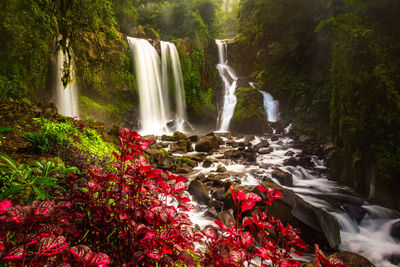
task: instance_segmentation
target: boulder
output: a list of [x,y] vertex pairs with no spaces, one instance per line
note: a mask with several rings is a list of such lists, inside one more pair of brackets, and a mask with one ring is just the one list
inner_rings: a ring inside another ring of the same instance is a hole
[[298,164],[299,166],[298,161],[296,158],[292,157],[288,159],[286,159],[284,160],[283,165],[286,166],[291,166],[296,167]]
[[235,159],[241,158],[242,154],[242,152],[238,150],[227,150],[224,154],[225,158],[232,159],[232,158]]
[[231,140],[228,140],[226,143],[227,146],[232,146],[230,147],[237,148],[238,146],[238,145],[235,141]]
[[173,137],[171,136],[166,135],[162,135],[161,140],[164,141],[173,141]]
[[223,202],[214,200],[212,201],[211,201],[209,205],[210,205],[210,206],[215,208],[217,212],[221,212],[223,208]]
[[225,189],[219,189],[221,190],[216,190],[212,195],[212,196],[215,200],[222,201],[223,201],[225,194]]
[[280,187],[271,182],[268,182],[263,185],[269,187],[275,187],[279,188],[283,196],[282,198],[274,201],[271,207],[268,208],[268,214],[273,217],[280,218],[282,222],[290,224],[300,229],[302,234],[301,235],[302,239],[311,244],[316,243],[320,244],[323,247],[334,249],[341,243],[340,234],[340,227],[335,217],[325,211],[306,202],[292,191],[288,189]]
[[181,132],[177,131],[175,132],[174,133],[172,137],[173,141],[183,140],[187,140],[187,139],[186,135]]
[[159,160],[157,166],[162,169],[171,170],[174,166],[175,168],[175,161],[173,157],[166,157]]
[[188,152],[188,147],[190,150],[190,142],[188,142],[185,140],[179,140],[172,144],[169,150],[170,153],[183,153],[181,154]]
[[291,157],[296,153],[290,150],[288,151],[283,155],[286,156],[287,156]]
[[199,152],[209,152],[214,149],[214,150],[219,148],[220,145],[218,139],[214,136],[206,136],[201,139],[196,143],[195,150]]
[[[349,216],[351,218],[358,224],[359,224],[367,213],[367,210],[360,206],[348,203],[346,204],[344,204],[343,207],[346,212]],[[400,232],[399,233],[400,235]]]
[[210,198],[208,192],[208,190],[204,184],[200,181],[196,180],[192,180],[189,185],[188,190],[189,193],[193,196],[195,200],[201,204],[207,204],[210,202]]
[[233,209],[229,209],[222,212],[218,213],[218,216],[217,216],[220,221],[226,225],[229,225],[235,221],[233,213]]
[[392,225],[390,232],[391,236],[396,239],[398,240],[396,241],[400,241],[400,220],[396,222]]
[[191,142],[197,142],[199,139],[200,138],[196,135],[192,135],[194,136],[190,136],[189,139]]
[[222,173],[227,171],[227,170],[224,166],[220,165],[218,165],[216,171]]
[[276,135],[275,135],[271,137],[271,141],[273,141],[274,142],[279,140],[279,137]]
[[246,135],[245,137],[245,141],[249,141],[248,142],[255,140],[255,136],[253,135]]
[[[337,252],[332,254],[327,257],[327,259],[331,259],[333,258],[341,260],[343,263],[350,267],[356,266],[373,267],[375,267],[374,266],[369,260],[362,256],[358,254],[350,252],[344,251],[342,252]],[[303,264],[302,267],[317,267],[318,265],[315,259],[314,260],[308,263]]]
[[253,147],[255,150],[259,150],[261,148],[268,148],[269,146],[269,142],[267,140],[263,140],[260,142],[253,146],[255,147]]
[[260,154],[268,154],[272,152],[273,150],[273,148],[269,147],[263,147],[257,150],[259,151],[256,151]]
[[157,162],[162,158],[164,154],[162,150],[156,149],[146,149],[145,152],[149,157],[149,159],[150,163]]
[[207,168],[208,168],[212,165],[212,161],[207,159],[203,162],[202,167]]
[[215,207],[210,207],[204,214],[205,216],[215,219],[217,218],[218,214],[217,209],[216,211]]
[[272,177],[277,179],[282,185],[289,186],[293,186],[293,179],[292,174],[289,173],[282,170],[278,168],[276,168],[272,173],[271,175]]
[[175,172],[179,174],[187,174],[191,172],[192,172],[193,168],[186,163],[180,163],[182,164],[178,164],[177,163]]

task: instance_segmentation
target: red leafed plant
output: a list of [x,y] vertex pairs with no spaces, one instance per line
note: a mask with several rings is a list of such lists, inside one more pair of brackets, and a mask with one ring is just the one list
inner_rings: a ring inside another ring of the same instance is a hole
[[316,262],[318,266],[319,267],[346,267],[347,265],[345,264],[340,260],[336,258],[331,258],[327,259],[322,251],[320,250],[318,245],[316,243],[315,246]]
[[[163,265],[171,265],[176,262],[191,263],[192,259],[186,250],[194,250],[194,240],[195,236],[191,227],[192,223],[182,210],[190,210],[193,206],[187,202],[191,201],[184,191],[186,187],[184,183],[188,179],[157,169],[153,169],[142,155],[151,142],[143,139],[135,132],[125,129],[120,132],[120,154],[113,153],[117,161],[115,165],[116,173],[103,174],[100,170],[95,168],[90,170],[87,179],[79,179],[72,177],[67,181],[70,185],[70,192],[65,200],[73,203],[72,207],[76,212],[80,212],[83,216],[74,218],[74,225],[83,231],[81,239],[86,244],[93,249],[104,252],[111,257],[112,265],[121,266],[125,264],[130,266],[143,265],[147,266],[157,262]],[[174,201],[173,205],[168,203]]]
[[234,203],[237,207],[236,222],[228,226],[217,220],[215,222],[218,228],[210,226],[202,231],[206,238],[205,243],[207,249],[202,260],[204,265],[221,266],[242,266],[246,261],[249,265],[252,260],[258,256],[261,260],[261,266],[267,266],[264,260],[269,260],[275,266],[297,266],[301,263],[291,258],[290,253],[302,254],[295,249],[300,248],[306,248],[305,243],[298,237],[299,231],[289,225],[283,225],[280,220],[275,219],[266,215],[266,210],[259,209],[248,217],[244,217],[243,213],[253,209],[258,202],[263,203],[268,207],[274,199],[281,198],[281,193],[276,189],[267,189],[259,184],[258,188],[264,196],[264,201],[259,195],[252,193],[245,193],[239,190],[236,193],[231,186],[230,190]]
[[80,234],[70,223],[70,218],[75,215],[69,209],[71,203],[65,202],[61,202],[57,204],[51,201],[34,201],[31,205],[25,206],[19,203],[12,204],[12,201],[5,200],[0,203],[0,261],[17,266],[78,266],[82,265],[91,266],[106,266],[110,261],[108,256],[102,253],[92,253],[88,247],[81,245],[78,247],[85,247],[90,251],[90,255],[84,258],[74,253],[77,247],[71,247],[67,240],[66,236],[76,236]]

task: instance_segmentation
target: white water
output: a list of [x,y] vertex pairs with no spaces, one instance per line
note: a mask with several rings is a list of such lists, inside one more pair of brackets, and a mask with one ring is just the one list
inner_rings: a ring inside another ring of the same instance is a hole
[[63,76],[63,71],[62,73],[64,62],[69,62],[68,56],[64,53],[62,49],[57,50],[56,68],[57,67],[55,87],[56,95],[56,106],[59,114],[70,117],[79,117],[79,114],[77,102],[77,87],[75,81],[75,76],[73,62],[74,61],[70,62],[70,74],[72,82],[64,88],[64,86],[61,80]]
[[156,50],[147,40],[128,37],[128,44],[134,55],[135,63],[136,76],[139,93],[141,127],[140,134],[158,134],[160,135],[166,132],[166,125],[169,119],[168,108],[168,101],[166,94],[163,90],[161,82],[160,59]]
[[224,85],[224,101],[222,110],[218,116],[217,125],[218,131],[228,131],[230,122],[232,118],[237,101],[237,97],[235,95],[236,85],[238,79],[232,68],[228,66],[227,51],[227,43],[223,40],[215,40],[218,47],[219,61],[217,68]]
[[163,88],[164,92],[168,92],[168,56],[170,57],[171,63],[172,74],[174,82],[175,88],[174,94],[175,96],[175,107],[177,126],[177,131],[184,131],[184,123],[187,117],[186,112],[185,92],[184,90],[183,77],[180,62],[179,55],[176,48],[174,44],[169,42],[161,41],[162,68],[162,74]]
[[259,91],[263,96],[263,101],[264,109],[265,111],[269,122],[275,122],[279,120],[279,101],[273,99],[272,95],[266,92],[262,91],[259,90]]
[[[261,183],[261,178],[265,176],[270,177],[273,170],[278,167],[285,171],[290,172],[293,176],[293,187],[283,186],[292,190],[306,201],[331,213],[337,220],[340,226],[341,243],[338,248],[342,251],[351,251],[364,256],[377,266],[390,267],[396,266],[388,260],[391,255],[400,255],[400,243],[392,238],[390,234],[391,226],[400,220],[399,212],[375,205],[370,205],[360,198],[354,196],[349,188],[340,185],[333,181],[327,180],[323,166],[324,162],[316,158],[311,159],[315,166],[309,169],[301,167],[284,166],[283,161],[291,156],[284,156],[289,150],[294,152],[295,156],[300,154],[301,150],[291,148],[291,138],[281,138],[277,141],[268,140],[273,151],[268,154],[257,156],[257,162],[250,166],[232,162],[223,158],[223,150],[206,157],[214,162],[210,168],[196,167],[191,177],[196,177],[199,173],[206,175],[217,174],[216,167],[221,164],[227,169],[228,179],[246,185],[253,185]],[[359,205],[368,212],[358,226],[340,205],[347,203]],[[194,223],[203,217],[197,215],[205,210],[199,210],[196,217],[192,217]],[[266,137],[257,138],[250,143],[254,145]],[[222,146],[222,149],[233,149],[228,146]],[[235,139],[237,143],[243,139]],[[279,180],[273,179],[278,184]]]

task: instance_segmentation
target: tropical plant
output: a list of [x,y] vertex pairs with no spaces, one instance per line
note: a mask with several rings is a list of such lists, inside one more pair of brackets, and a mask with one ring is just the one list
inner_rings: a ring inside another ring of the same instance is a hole
[[43,154],[46,152],[50,145],[49,142],[48,138],[42,133],[40,132],[27,132],[23,134],[23,137],[33,145]]
[[[12,130],[12,128],[7,126],[0,126],[0,133],[8,131]],[[0,134],[0,137],[4,137],[2,136],[4,135]]]
[[49,198],[50,196],[46,189],[53,188],[61,188],[56,175],[58,173],[65,175],[70,173],[76,171],[76,168],[67,168],[60,164],[56,165],[53,161],[36,161],[32,164],[17,164],[9,157],[3,154],[0,154],[0,158],[3,162],[0,162],[0,173],[3,184],[2,192],[0,195],[0,201],[9,197],[18,197],[22,200],[29,203],[38,198],[43,200]]

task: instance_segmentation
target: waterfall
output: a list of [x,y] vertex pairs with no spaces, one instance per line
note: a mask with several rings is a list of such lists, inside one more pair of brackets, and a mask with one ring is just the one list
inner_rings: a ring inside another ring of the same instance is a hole
[[155,49],[147,40],[128,37],[128,44],[133,53],[134,57],[137,83],[138,87],[140,107],[141,127],[141,134],[162,134],[166,132],[166,127],[169,117],[169,113],[167,107],[169,106],[167,94],[162,87],[159,55]]
[[186,119],[186,107],[184,87],[183,81],[183,77],[178,52],[175,45],[169,42],[161,41],[162,70],[162,75],[163,87],[164,91],[168,92],[168,56],[170,57],[171,63],[172,74],[174,82],[175,88],[174,95],[175,93],[175,106],[177,130],[180,131],[184,131],[184,123]]
[[269,122],[275,122],[279,120],[279,110],[278,112],[279,105],[279,101],[273,99],[272,95],[266,92],[258,90],[263,95],[264,109],[265,111]]
[[[75,76],[74,72],[73,61],[69,62],[68,56],[64,53],[62,49],[57,50],[56,68],[57,66],[56,76],[56,80],[54,86],[56,94],[55,95],[56,99],[55,103],[59,114],[70,117],[79,117],[79,114],[77,102],[77,89],[75,81]],[[72,82],[68,84],[65,88],[62,82],[64,62],[70,63],[70,77]]]
[[218,117],[217,123],[218,131],[228,131],[230,122],[232,118],[237,101],[235,94],[236,86],[238,78],[236,76],[232,68],[228,66],[227,51],[227,43],[222,40],[215,40],[218,47],[219,59],[219,63],[217,66],[218,71],[224,85],[224,101],[223,108]]

